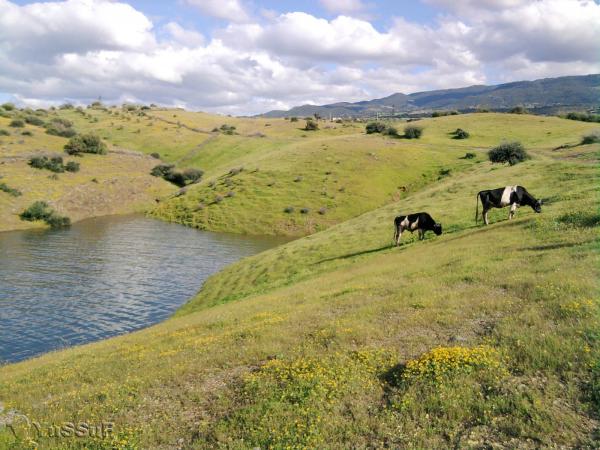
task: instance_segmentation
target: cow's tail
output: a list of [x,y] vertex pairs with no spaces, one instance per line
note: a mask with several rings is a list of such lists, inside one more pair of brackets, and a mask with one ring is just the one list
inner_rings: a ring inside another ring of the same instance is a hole
[[478,208],[480,196],[480,191],[476,196],[476,207],[475,220],[477,226],[478,220]]

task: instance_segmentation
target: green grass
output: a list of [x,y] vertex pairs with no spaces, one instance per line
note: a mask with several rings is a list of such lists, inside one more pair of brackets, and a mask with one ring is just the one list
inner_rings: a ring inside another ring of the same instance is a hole
[[[363,124],[330,124],[313,133],[303,133],[297,124],[281,119],[270,120],[262,138],[249,137],[266,119],[213,118],[211,123],[204,114],[176,112],[176,119],[190,126],[209,128],[226,121],[236,126],[240,136],[214,136],[197,151],[184,158],[185,164],[205,170],[204,181],[188,190],[187,195],[164,201],[151,212],[152,216],[202,229],[257,234],[307,235],[379,207],[399,200],[429,184],[436,182],[441,174],[448,170],[458,173],[487,158],[487,150],[505,140],[519,140],[528,148],[551,148],[568,143],[577,143],[581,135],[593,128],[592,124],[578,123],[558,118],[507,114],[473,114],[422,120],[417,123],[425,129],[421,139],[406,140],[365,134]],[[471,138],[463,141],[454,140],[452,132],[460,127],[470,130]],[[242,173],[230,177],[229,170],[244,167]],[[478,155],[476,159],[463,159],[466,152]],[[225,198],[227,192],[235,192],[235,197]],[[301,208],[308,208],[309,214],[301,214]],[[391,123],[401,129],[403,123]]]
[[[543,147],[555,145],[546,141],[541,148],[529,149],[533,159],[512,167],[478,163],[407,194],[402,200],[237,263],[210,278],[198,295],[170,320],[140,332],[51,354],[0,369],[0,398],[6,409],[15,409],[44,424],[78,421],[114,421],[119,442],[94,441],[95,448],[166,448],[181,445],[187,448],[382,447],[419,448],[544,447],[597,447],[599,337],[598,284],[598,144],[555,151]],[[474,226],[475,195],[478,190],[519,183],[546,201],[541,215],[522,207],[511,222],[506,209],[492,212],[490,226]],[[408,235],[400,248],[391,248],[393,216],[425,209],[444,224],[445,234],[420,242]],[[93,444],[89,439],[41,439],[40,448],[59,445],[82,448]],[[10,434],[0,432],[0,446],[15,444]]]
[[[44,129],[36,126],[26,125],[25,129],[31,131],[32,136],[23,136],[14,132],[8,136],[0,136],[0,182],[22,195],[12,195],[9,191],[0,189],[0,231],[45,226],[40,222],[27,222],[19,219],[19,215],[31,204],[37,201],[46,201],[61,215],[69,217],[74,221],[89,217],[138,211],[141,212],[155,204],[155,199],[168,195],[175,189],[168,183],[150,175],[150,171],[156,163],[155,159],[135,152],[120,150],[113,147],[108,155],[86,155],[82,157],[72,157],[65,154],[62,150],[68,139],[46,134]],[[53,176],[48,171],[36,169],[28,165],[28,161],[35,156],[62,156],[65,164],[78,162],[81,168],[77,173],[65,172]],[[0,117],[0,128],[4,127],[11,119]]]

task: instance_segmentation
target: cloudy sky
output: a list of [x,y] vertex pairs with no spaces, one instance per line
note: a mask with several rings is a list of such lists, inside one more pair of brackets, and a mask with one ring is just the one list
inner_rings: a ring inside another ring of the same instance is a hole
[[592,0],[320,0],[309,1],[273,0],[189,0],[155,1],[74,0],[41,2],[0,0],[0,101],[10,100],[36,107],[65,102],[88,103],[100,97],[107,103],[129,101],[181,106],[191,109],[234,114],[251,114],[308,103],[319,104],[377,98],[397,92],[411,93],[416,91],[566,75],[600,73],[600,3]]

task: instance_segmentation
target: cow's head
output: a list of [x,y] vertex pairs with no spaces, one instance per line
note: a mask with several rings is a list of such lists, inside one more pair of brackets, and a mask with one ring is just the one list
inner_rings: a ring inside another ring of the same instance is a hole
[[534,211],[537,213],[541,213],[542,211],[541,207],[542,205],[542,200],[536,200],[533,206]]
[[440,235],[442,234],[442,225],[439,223],[435,223],[433,226],[433,230],[435,234],[439,236]]

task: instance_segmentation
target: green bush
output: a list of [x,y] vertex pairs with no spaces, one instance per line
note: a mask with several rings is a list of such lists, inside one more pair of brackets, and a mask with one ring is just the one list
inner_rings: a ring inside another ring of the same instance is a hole
[[502,143],[496,147],[489,150],[488,154],[489,160],[493,163],[507,163],[511,166],[531,158],[528,154],[521,143],[516,141],[514,142],[506,142]]
[[28,163],[32,168],[41,169],[46,169],[56,173],[61,173],[65,171],[65,167],[63,165],[63,161],[62,157],[55,157],[49,158],[46,156],[35,156],[30,159]]
[[71,223],[70,218],[58,215],[45,201],[37,201],[32,204],[24,211],[20,215],[21,220],[32,221],[43,220],[52,228],[58,228],[70,226]]
[[404,134],[405,138],[410,139],[416,139],[420,138],[423,132],[423,128],[419,126],[413,125],[407,125],[404,129]]
[[65,119],[59,118],[53,118],[50,122],[45,125],[46,131],[47,134],[54,135],[62,137],[70,138],[76,136],[76,131],[72,127],[73,125],[71,121]]
[[15,109],[15,105],[11,103],[5,103],[1,105],[4,110],[7,111],[13,111]]
[[454,132],[450,133],[453,135],[453,139],[465,139],[469,138],[470,134],[466,131],[460,128],[457,128]]
[[9,131],[4,129],[0,129],[0,136],[10,136],[10,132]]
[[159,153],[155,152],[154,152],[150,154],[150,156],[156,159],[160,159],[160,157]]
[[18,197],[19,196],[23,194],[18,190],[10,187],[3,182],[0,182],[0,191],[2,191],[14,197]]
[[19,119],[13,119],[9,124],[10,127],[21,128],[25,126],[25,122],[23,120]]
[[32,204],[24,211],[19,215],[21,219],[27,221],[46,220],[50,215],[53,211],[47,203],[43,201],[37,201]]
[[472,159],[476,157],[476,154],[474,153],[468,152],[464,155],[463,159]]
[[231,125],[224,124],[216,131],[221,131],[223,134],[230,135],[236,134],[236,127]]
[[304,130],[307,131],[315,131],[319,129],[318,124],[318,123],[311,119],[307,119],[305,125]]
[[459,112],[455,110],[450,110],[452,111],[434,111],[431,116],[435,118],[435,117],[439,117],[451,115],[458,115],[459,113]]
[[70,218],[69,218],[65,216],[61,216],[53,212],[50,215],[45,221],[51,228],[60,228],[69,227],[71,224]]
[[74,107],[73,105],[69,103],[66,103],[59,106],[59,109],[63,110],[67,110],[74,109]]
[[529,112],[522,106],[515,106],[517,107],[513,107],[509,112],[513,114],[526,114]]
[[76,162],[72,161],[69,161],[64,167],[66,171],[71,172],[78,172],[80,169],[80,164]]
[[591,133],[584,136],[583,137],[581,141],[581,145],[586,145],[590,144],[599,143],[600,141],[600,131],[596,131]]
[[160,164],[151,169],[151,175],[160,177],[180,187],[183,187],[187,185],[197,183],[201,178],[203,174],[203,171],[196,169],[186,169],[182,171],[176,170],[173,164]]
[[293,116],[293,117],[290,118],[290,122],[298,122],[298,117]]
[[587,122],[600,122],[600,114],[596,114],[577,112],[570,112],[564,117],[571,120],[575,120]]
[[386,129],[386,125],[384,123],[380,122],[371,122],[366,125],[365,129],[367,134],[380,133],[381,133]]
[[396,128],[391,126],[387,126],[381,133],[383,135],[384,135],[395,137],[399,137],[398,132]]
[[45,123],[42,119],[34,115],[30,115],[26,117],[25,118],[25,122],[32,125],[39,126],[43,126]]
[[70,155],[78,155],[82,153],[87,153],[103,155],[107,153],[107,147],[100,137],[91,133],[89,134],[77,135],[72,137],[64,147],[65,152]]

